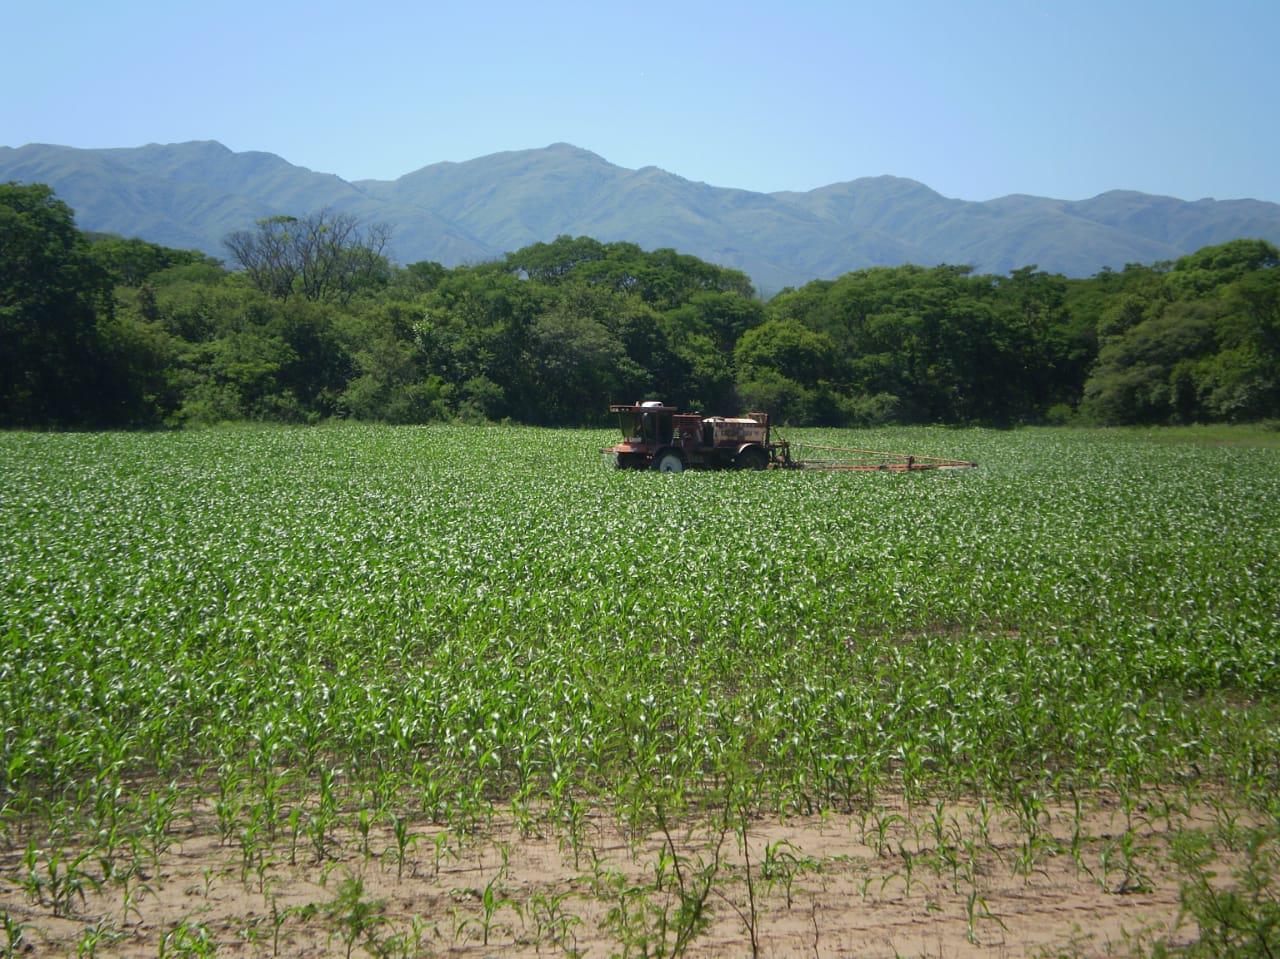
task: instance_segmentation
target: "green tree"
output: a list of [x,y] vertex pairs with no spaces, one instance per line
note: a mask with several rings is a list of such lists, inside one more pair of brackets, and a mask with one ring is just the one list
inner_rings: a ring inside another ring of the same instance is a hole
[[479,376],[498,386],[503,398],[502,408],[493,413],[525,421],[539,418],[538,403],[528,362],[533,321],[554,301],[553,292],[537,283],[519,279],[497,264],[456,268],[421,300],[421,316],[414,326],[414,335],[423,353],[426,368],[447,383],[459,385]]
[[[1045,385],[1039,380],[1059,356],[1081,362],[1073,354],[1079,343],[1072,334],[1055,343],[1054,334],[1068,317],[1059,280],[1026,268],[1007,279],[972,275],[967,267],[945,266],[930,268],[906,266],[859,271],[782,293],[766,307],[771,321],[794,322],[826,338],[831,358],[820,375],[809,375],[810,387],[823,380],[830,397],[814,407],[815,414],[851,422],[875,421],[890,413],[908,420],[1009,422],[1033,416],[1070,385]],[[793,372],[787,378],[804,386],[804,378]],[[740,382],[754,376],[739,366]],[[757,331],[759,327],[742,337],[738,349]]]
[[764,322],[765,314],[763,305],[758,301],[747,298],[735,292],[713,291],[701,291],[693,294],[687,302],[670,312],[671,323],[681,325],[693,332],[709,338],[718,350],[730,355],[743,334]]
[[396,302],[376,304],[360,314],[347,318],[342,334],[352,355],[355,373],[341,397],[340,409],[355,418],[396,423],[424,423],[450,416],[455,381],[441,376],[431,368],[431,356],[423,347],[418,331],[423,323],[419,308]]
[[109,316],[112,308],[110,276],[95,263],[68,207],[45,185],[0,184],[0,423],[19,426],[103,423],[107,418],[101,406],[104,390],[113,391],[116,385],[104,382],[103,345],[97,326],[98,315]]
[[752,408],[768,410],[786,423],[826,419],[820,406],[829,391],[828,381],[833,369],[834,351],[830,340],[823,334],[814,332],[794,320],[770,320],[746,332],[736,347],[737,390],[744,403]]
[[1176,304],[1106,340],[1101,348],[1096,369],[1085,386],[1083,410],[1090,419],[1109,424],[1164,422],[1173,419],[1194,419],[1198,409],[1187,391],[1194,390],[1193,380],[1188,379],[1191,363],[1211,351],[1218,314],[1215,304],[1183,302]]
[[1210,295],[1223,286],[1238,280],[1251,273],[1273,269],[1280,264],[1280,251],[1272,244],[1262,239],[1239,239],[1227,243],[1206,247],[1176,261],[1168,275],[1166,284],[1173,298],[1188,299]]
[[218,261],[198,251],[173,249],[136,238],[126,238],[110,234],[98,234],[88,233],[89,253],[93,261],[105,271],[116,284],[132,287],[137,287],[157,273],[172,267],[196,264],[220,268]]
[[552,285],[572,281],[607,287],[619,293],[636,295],[655,309],[667,311],[686,303],[698,292],[729,292],[750,300],[755,294],[748,276],[738,271],[708,263],[698,258],[667,249],[646,252],[634,243],[602,243],[591,238],[561,236],[551,243],[537,243],[507,255],[505,262],[507,271],[538,283]]
[[532,388],[537,400],[537,419],[549,423],[582,423],[599,421],[604,415],[608,402],[620,392],[621,371],[627,358],[621,343],[603,324],[588,316],[561,308],[539,316],[534,322],[529,341],[530,351],[525,364],[532,374]]
[[388,285],[393,294],[414,297],[432,291],[448,274],[449,270],[437,261],[419,261],[408,265],[401,269],[392,269]]
[[1199,250],[1155,275],[1157,280],[1115,295],[1102,311],[1098,329],[1101,344],[1097,363],[1085,385],[1082,409],[1087,416],[1101,423],[1156,423],[1172,421],[1253,419],[1280,414],[1280,250],[1262,240],[1240,240]]

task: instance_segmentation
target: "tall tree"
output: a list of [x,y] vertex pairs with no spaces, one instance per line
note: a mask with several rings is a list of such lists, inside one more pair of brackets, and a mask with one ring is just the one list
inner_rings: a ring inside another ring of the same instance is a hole
[[1082,409],[1086,416],[1101,423],[1149,423],[1256,419],[1280,414],[1280,249],[1262,240],[1239,240],[1201,250],[1180,260],[1137,289],[1115,296],[1103,311],[1098,330],[1101,344],[1097,363],[1085,385]]
[[196,250],[177,250],[136,238],[125,238],[111,234],[85,233],[92,259],[109,274],[115,283],[126,286],[137,287],[157,272],[177,266],[200,264],[209,267],[218,267],[220,262]]
[[392,233],[386,223],[362,227],[358,218],[350,214],[324,209],[305,217],[277,216],[259,220],[254,230],[235,231],[223,243],[256,288],[273,297],[284,299],[296,294],[313,301],[347,303],[357,292],[385,285],[390,275],[390,266],[384,253]]
[[45,185],[0,184],[0,423],[15,425],[100,423],[104,418],[101,405],[102,347],[97,328],[97,316],[112,311],[111,284],[108,274],[94,263],[70,209]]

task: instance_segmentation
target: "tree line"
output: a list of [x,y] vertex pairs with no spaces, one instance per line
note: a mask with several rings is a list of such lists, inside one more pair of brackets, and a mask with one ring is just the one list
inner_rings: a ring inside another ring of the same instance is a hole
[[334,211],[267,219],[225,241],[231,267],[205,254],[77,229],[72,211],[45,185],[0,184],[0,425],[35,428],[167,427],[237,420],[312,422],[339,417],[407,424],[456,419],[575,425],[600,422],[608,402],[653,398],[712,413],[761,408],[795,424],[1088,422],[1101,424],[1252,420],[1280,416],[1280,250],[1263,240],[1235,240],[1177,260],[1072,279],[1027,267],[1003,276],[977,275],[965,266],[882,266],[790,288],[762,303],[745,274],[676,252],[570,237],[532,245],[493,262],[451,268],[427,261],[397,267],[386,258],[389,231]]

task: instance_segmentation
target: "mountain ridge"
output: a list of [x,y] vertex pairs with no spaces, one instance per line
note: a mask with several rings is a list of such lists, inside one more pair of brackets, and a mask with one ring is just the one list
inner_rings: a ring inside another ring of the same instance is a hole
[[40,144],[0,148],[0,180],[48,183],[75,211],[81,228],[130,235],[226,257],[221,238],[263,216],[310,213],[324,206],[393,226],[392,254],[400,263],[432,258],[448,265],[485,260],[563,234],[632,241],[648,249],[669,247],[745,271],[765,293],[876,265],[962,263],[988,274],[1029,266],[1080,277],[1129,263],[1173,259],[1206,245],[1249,235],[1280,243],[1280,204],[1252,199],[1182,199],[1115,189],[1075,202],[1017,193],[981,202],[946,197],[919,181],[888,175],[861,177],[802,191],[757,192],[693,181],[655,166],[626,169],[589,150],[561,141],[539,149],[505,151],[468,160],[433,162],[392,180],[345,180],[335,174],[312,171],[266,151],[233,151],[216,140],[95,149]]

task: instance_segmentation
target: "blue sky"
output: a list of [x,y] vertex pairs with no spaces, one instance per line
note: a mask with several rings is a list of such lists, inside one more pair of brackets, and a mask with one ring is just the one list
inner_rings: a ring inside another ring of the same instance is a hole
[[690,179],[756,190],[805,189],[861,176],[891,174],[919,179],[945,195],[974,200],[1021,192],[1078,200],[1115,187],[1183,197],[1280,199],[1280,95],[1276,91],[1280,1],[1007,3],[977,2],[607,3],[510,2],[343,4],[324,2],[86,2],[9,0],[3,19],[9,39],[0,67],[0,146],[40,142],[92,147],[215,138],[235,150],[266,150],[300,165],[346,177],[389,179],[430,163],[569,141],[628,168],[654,164]]

